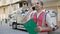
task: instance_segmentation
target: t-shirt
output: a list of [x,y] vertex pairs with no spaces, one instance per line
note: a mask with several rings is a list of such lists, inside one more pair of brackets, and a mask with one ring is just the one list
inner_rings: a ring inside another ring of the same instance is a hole
[[[46,16],[46,21],[47,25],[51,27],[51,28],[55,27],[56,23],[56,18],[54,17],[50,17],[52,16],[48,13]],[[33,17],[34,13],[38,12],[35,10],[36,11],[32,11],[29,16],[28,20]],[[39,14],[41,14],[41,12],[48,12],[44,10],[43,10],[39,13],[37,15],[38,18]],[[32,16],[32,17],[31,18],[31,16]]]

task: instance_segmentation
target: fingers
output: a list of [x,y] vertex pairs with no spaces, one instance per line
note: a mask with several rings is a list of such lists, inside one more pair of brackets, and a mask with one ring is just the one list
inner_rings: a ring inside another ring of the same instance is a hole
[[39,26],[38,28],[37,26],[34,30],[39,32],[40,30]]

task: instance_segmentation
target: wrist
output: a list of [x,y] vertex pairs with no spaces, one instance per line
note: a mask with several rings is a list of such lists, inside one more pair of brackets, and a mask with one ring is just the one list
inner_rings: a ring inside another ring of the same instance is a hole
[[43,29],[42,27],[38,26],[38,29],[39,27],[41,32]]

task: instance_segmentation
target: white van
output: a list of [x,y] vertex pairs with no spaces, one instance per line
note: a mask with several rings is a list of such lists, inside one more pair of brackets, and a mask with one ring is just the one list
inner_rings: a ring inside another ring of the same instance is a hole
[[24,17],[28,12],[28,11],[24,13],[21,9],[19,9],[17,10],[12,12],[11,17],[9,21],[9,25],[14,29],[21,29],[25,30],[24,26],[22,25],[26,22],[22,22],[22,21]]

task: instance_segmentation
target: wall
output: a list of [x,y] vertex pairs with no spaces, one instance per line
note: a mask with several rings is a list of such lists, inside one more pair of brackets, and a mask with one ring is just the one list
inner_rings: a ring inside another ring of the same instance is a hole
[[60,21],[60,7],[58,7],[58,21]]

